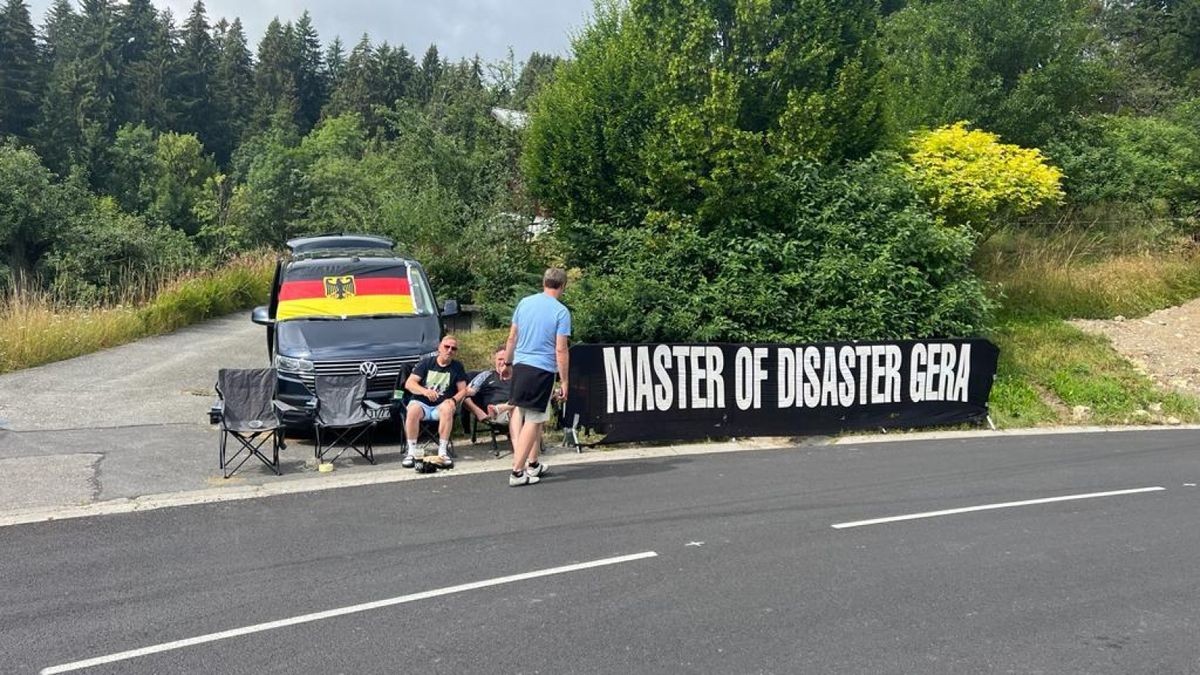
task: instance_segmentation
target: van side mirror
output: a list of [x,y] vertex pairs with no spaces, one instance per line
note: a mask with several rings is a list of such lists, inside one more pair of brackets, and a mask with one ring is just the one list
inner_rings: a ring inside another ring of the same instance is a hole
[[269,311],[267,306],[257,306],[252,312],[251,318],[253,323],[265,326],[271,326],[275,323],[274,320],[269,317]]
[[459,306],[456,300],[446,300],[441,316],[446,317],[457,315],[459,312]]

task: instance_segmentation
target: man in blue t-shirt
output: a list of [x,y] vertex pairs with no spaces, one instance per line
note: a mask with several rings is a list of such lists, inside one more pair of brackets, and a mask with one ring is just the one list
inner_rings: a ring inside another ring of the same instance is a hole
[[439,421],[439,443],[438,452],[444,466],[452,465],[448,447],[457,407],[467,395],[467,377],[463,364],[454,358],[458,350],[458,341],[453,335],[442,337],[437,354],[423,359],[414,369],[403,386],[412,396],[405,413],[406,452],[402,460],[402,466],[412,468],[415,464],[419,423],[424,420]]
[[[543,275],[543,291],[520,301],[514,313],[506,348],[506,361],[513,367],[512,404],[520,408],[524,423],[517,438],[512,439],[514,448],[512,473],[509,479],[510,486],[536,484],[547,469],[539,460],[542,429],[549,416],[552,397],[565,401],[567,396],[569,361],[569,337],[571,333],[571,316],[569,310],[558,300],[566,286],[566,273],[563,269],[551,268]],[[555,372],[559,378],[559,389],[555,389]]]

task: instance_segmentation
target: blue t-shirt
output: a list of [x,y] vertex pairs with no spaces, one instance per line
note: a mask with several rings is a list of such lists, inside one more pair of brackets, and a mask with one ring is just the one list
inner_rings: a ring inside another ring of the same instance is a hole
[[517,306],[512,321],[517,327],[517,342],[515,347],[514,364],[525,364],[545,371],[556,372],[557,366],[555,355],[556,340],[558,335],[567,336],[571,335],[571,318],[569,310],[558,300],[545,293],[541,293],[525,297]]

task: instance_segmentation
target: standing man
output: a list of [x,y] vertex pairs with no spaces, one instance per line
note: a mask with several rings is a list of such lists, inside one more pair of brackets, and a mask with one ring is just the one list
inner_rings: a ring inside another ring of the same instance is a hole
[[407,449],[402,461],[402,467],[414,467],[420,421],[433,420],[439,423],[439,442],[438,453],[444,467],[453,466],[448,447],[457,408],[467,394],[467,383],[466,372],[461,362],[454,358],[458,350],[458,341],[453,335],[442,337],[437,354],[424,359],[418,364],[405,382],[404,387],[412,396],[405,413],[405,428]]
[[[569,359],[569,337],[571,333],[571,316],[569,310],[558,300],[566,286],[566,273],[563,269],[551,268],[543,275],[543,293],[529,296],[520,301],[514,313],[506,348],[506,362],[513,365],[512,403],[519,408],[524,422],[517,437],[513,439],[513,468],[509,481],[509,486],[536,484],[547,468],[539,462],[539,447],[544,424],[548,418],[552,396],[556,393],[561,401],[567,399]],[[555,372],[559,378],[559,389],[555,389]]]

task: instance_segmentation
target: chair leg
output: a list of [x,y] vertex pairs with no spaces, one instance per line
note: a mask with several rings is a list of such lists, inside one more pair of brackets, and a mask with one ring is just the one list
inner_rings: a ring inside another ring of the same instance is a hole
[[281,475],[279,454],[283,444],[283,434],[282,430],[276,430],[272,439],[272,452],[273,450],[272,462],[269,466],[277,476]]
[[367,451],[363,455],[371,465],[375,465],[375,460],[373,450],[373,434],[375,425],[371,424],[366,429],[365,450]]
[[[352,449],[370,463],[375,464],[371,432],[375,425],[371,424],[363,426],[343,428],[337,427],[325,427],[325,439],[321,439],[321,429],[317,428],[318,441],[317,456],[318,462],[326,461],[331,462],[335,461],[348,449]],[[340,446],[338,451],[330,457],[326,457],[329,451]]]
[[[280,435],[277,430],[251,433],[248,437],[242,435],[238,432],[223,429],[220,441],[220,460],[224,478],[228,479],[242,467],[250,458],[254,457],[269,467],[275,475],[281,475],[278,456]],[[230,456],[227,449],[227,441],[230,434],[236,439],[241,447]],[[263,448],[267,442],[272,442],[272,457],[268,458],[263,452]],[[240,461],[235,462],[240,456]]]

